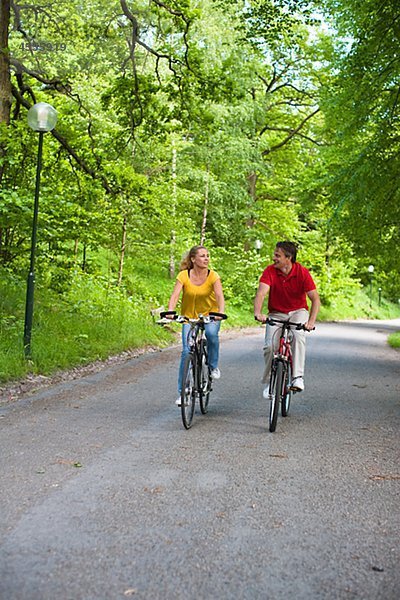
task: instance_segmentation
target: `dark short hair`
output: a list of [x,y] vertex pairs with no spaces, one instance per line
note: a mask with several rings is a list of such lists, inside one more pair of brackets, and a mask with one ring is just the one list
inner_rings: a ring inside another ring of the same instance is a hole
[[280,248],[284,253],[286,257],[291,258],[293,264],[294,263],[296,262],[297,251],[297,247],[296,246],[293,242],[287,241],[280,241],[282,242],[277,242],[276,247],[276,248]]

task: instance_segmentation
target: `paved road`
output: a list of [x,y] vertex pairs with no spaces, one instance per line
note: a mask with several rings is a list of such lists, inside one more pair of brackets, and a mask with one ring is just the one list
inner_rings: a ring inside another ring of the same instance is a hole
[[267,431],[267,407],[260,394],[262,329],[222,338],[221,379],[216,385],[208,416],[196,415],[193,429],[184,431],[178,409],[173,405],[178,348],[151,353],[72,382],[56,386],[0,407],[1,451],[0,597],[5,600],[40,600],[197,599],[328,599],[397,600],[400,596],[400,475],[399,452],[400,399],[400,354],[385,345],[389,322],[322,324],[308,338],[306,391],[295,396],[288,419],[280,419],[274,435]]

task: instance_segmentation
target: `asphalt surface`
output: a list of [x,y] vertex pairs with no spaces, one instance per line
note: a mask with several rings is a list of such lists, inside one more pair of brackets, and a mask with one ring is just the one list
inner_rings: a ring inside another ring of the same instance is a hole
[[195,599],[328,599],[397,600],[400,596],[400,439],[400,354],[386,345],[386,335],[400,325],[390,322],[322,323],[308,336],[306,390],[293,399],[289,418],[279,417],[276,433],[268,432],[267,403],[261,396],[262,328],[221,337],[221,380],[215,383],[209,414],[202,416],[197,410],[192,430],[184,431],[175,401],[178,348],[149,353],[83,378],[54,386],[0,406],[1,463],[0,538],[0,596],[2,600],[34,600]]

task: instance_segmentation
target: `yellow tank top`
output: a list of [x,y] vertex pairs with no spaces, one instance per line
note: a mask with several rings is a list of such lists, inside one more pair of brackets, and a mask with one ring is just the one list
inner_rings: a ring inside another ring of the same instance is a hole
[[206,281],[201,286],[192,284],[190,280],[188,270],[184,270],[178,274],[177,279],[183,286],[183,293],[181,307],[181,314],[189,318],[198,318],[199,314],[207,315],[211,312],[218,312],[218,306],[213,288],[214,284],[220,277],[215,271],[211,270],[208,274]]

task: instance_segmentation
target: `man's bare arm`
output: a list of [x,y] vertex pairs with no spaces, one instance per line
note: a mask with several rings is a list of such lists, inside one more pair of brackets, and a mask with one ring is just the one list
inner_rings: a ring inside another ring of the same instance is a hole
[[254,301],[254,315],[257,320],[261,322],[266,322],[267,315],[262,313],[263,304],[266,297],[269,292],[270,286],[264,283],[260,282]]
[[307,292],[307,295],[311,302],[311,306],[308,320],[305,324],[306,329],[310,330],[314,328],[316,319],[320,308],[321,303],[320,300],[319,295],[316,289]]

